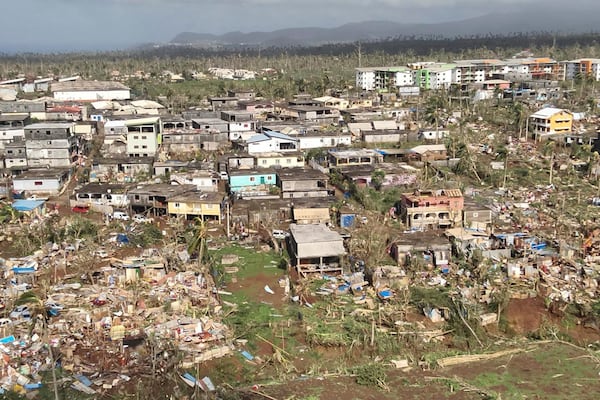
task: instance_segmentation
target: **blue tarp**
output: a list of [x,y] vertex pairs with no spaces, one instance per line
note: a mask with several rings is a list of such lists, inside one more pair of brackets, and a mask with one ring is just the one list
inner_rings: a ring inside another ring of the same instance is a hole
[[12,206],[15,210],[23,212],[26,212],[34,210],[37,208],[41,208],[45,202],[45,200],[17,200],[13,202]]
[[127,235],[123,234],[118,234],[117,237],[117,242],[123,244],[127,244],[129,243],[129,239],[128,239]]
[[11,270],[16,274],[28,274],[35,273],[35,269],[32,267],[15,267]]
[[12,343],[16,340],[14,336],[10,335],[12,336],[3,337],[5,338],[0,338],[0,344],[7,344]]

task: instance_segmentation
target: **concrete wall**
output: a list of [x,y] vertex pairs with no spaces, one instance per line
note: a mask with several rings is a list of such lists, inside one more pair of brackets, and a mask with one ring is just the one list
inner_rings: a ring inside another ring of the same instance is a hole
[[339,145],[344,145],[351,146],[351,135],[347,135],[339,136],[314,137],[308,136],[301,136],[297,137],[299,144],[299,148],[303,150],[307,149],[322,148],[336,147]]
[[130,90],[110,90],[102,91],[57,91],[53,93],[54,99],[64,101],[90,101],[113,100],[129,100],[131,97]]
[[50,179],[46,178],[34,179],[17,179],[19,178],[13,180],[13,184],[14,190],[18,192],[25,191],[31,193],[37,193],[58,194],[62,186],[62,182],[54,178]]

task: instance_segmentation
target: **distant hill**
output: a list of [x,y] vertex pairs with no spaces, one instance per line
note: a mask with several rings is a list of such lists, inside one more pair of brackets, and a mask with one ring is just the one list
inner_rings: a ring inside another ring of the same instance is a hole
[[466,37],[476,35],[491,35],[525,32],[581,33],[599,30],[595,12],[587,12],[583,9],[570,8],[566,14],[565,9],[554,7],[534,8],[525,6],[521,11],[502,14],[492,14],[460,21],[432,24],[409,24],[387,21],[370,21],[347,24],[332,28],[321,28],[313,27],[282,29],[269,32],[231,32],[221,35],[188,32],[180,33],[169,42],[173,45],[192,45],[200,47],[235,46],[243,46],[254,47],[317,46],[329,43],[343,43],[361,41],[369,41],[402,37]]

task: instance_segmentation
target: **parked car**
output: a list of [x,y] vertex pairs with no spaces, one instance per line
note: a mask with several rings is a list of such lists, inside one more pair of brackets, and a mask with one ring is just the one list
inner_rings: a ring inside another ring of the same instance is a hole
[[290,233],[285,231],[276,229],[272,231],[272,234],[273,238],[282,240],[291,235],[289,234]]
[[220,171],[219,174],[219,178],[222,180],[228,180],[229,178],[228,173],[225,171]]
[[9,315],[10,318],[15,319],[31,319],[31,311],[30,311],[28,306],[26,305],[20,305],[22,306],[17,306]]
[[0,318],[0,328],[3,328],[7,326],[12,324],[12,320],[8,318]]
[[152,223],[153,221],[152,219],[140,214],[135,214],[132,218],[133,221],[139,223]]
[[76,213],[78,213],[87,214],[89,211],[89,207],[83,206],[74,206],[73,208],[72,206],[72,211]]
[[114,211],[112,215],[112,219],[125,221],[129,221],[130,219],[129,215],[127,213],[120,211]]

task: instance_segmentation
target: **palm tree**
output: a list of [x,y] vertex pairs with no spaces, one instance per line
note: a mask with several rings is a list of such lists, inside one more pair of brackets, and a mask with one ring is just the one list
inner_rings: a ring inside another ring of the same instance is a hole
[[207,228],[204,221],[201,217],[195,217],[195,226],[191,240],[189,242],[187,250],[190,255],[197,253],[197,257],[199,265],[201,265],[208,260],[207,241],[206,243],[207,233]]
[[44,303],[36,293],[32,291],[26,291],[15,302],[15,306],[26,305],[30,308],[32,318],[33,316],[31,330],[33,330],[38,322],[41,322],[42,332],[45,344],[47,344],[51,362],[51,370],[53,383],[54,399],[59,400],[59,397],[57,385],[56,371],[55,358],[53,352],[52,347],[48,342],[48,314]]

